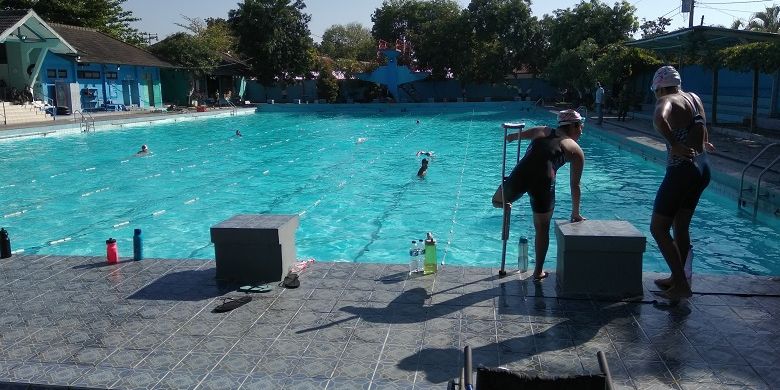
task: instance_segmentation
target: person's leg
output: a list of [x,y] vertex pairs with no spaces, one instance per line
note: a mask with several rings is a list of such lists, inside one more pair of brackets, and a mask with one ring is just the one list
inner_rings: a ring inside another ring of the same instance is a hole
[[[672,222],[673,236],[673,241],[679,252],[681,264],[684,268],[685,261],[690,243],[689,228],[693,213],[693,210],[680,209]],[[656,279],[654,284],[663,289],[667,289],[672,286],[673,282],[671,275],[669,278]]]
[[538,213],[534,212],[533,217],[535,233],[535,268],[532,277],[535,279],[542,279],[548,275],[543,271],[543,267],[549,245],[549,232],[551,219],[553,212],[552,210],[545,213]]
[[650,228],[653,237],[658,245],[659,249],[671,271],[671,284],[661,295],[671,299],[677,299],[691,296],[691,291],[684,274],[683,266],[679,249],[675,243],[670,232],[674,219],[654,212],[652,216]]

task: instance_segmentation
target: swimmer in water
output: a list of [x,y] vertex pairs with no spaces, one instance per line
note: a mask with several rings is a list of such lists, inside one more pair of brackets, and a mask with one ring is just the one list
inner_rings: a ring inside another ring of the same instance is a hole
[[417,176],[420,178],[424,178],[427,173],[427,170],[429,162],[427,159],[423,158],[421,162],[421,166],[417,172]]
[[240,131],[241,130],[236,130],[235,132],[235,136],[238,137],[242,137],[242,135]]
[[150,152],[150,151],[145,143],[144,145],[142,145],[140,150],[136,153],[136,156],[143,156],[149,154]]
[[416,156],[420,156],[421,155],[429,157],[434,157],[434,152],[432,151],[427,151],[421,150],[417,152],[416,151]]
[[361,137],[356,140],[356,144],[360,144],[365,142],[369,139],[365,137]]

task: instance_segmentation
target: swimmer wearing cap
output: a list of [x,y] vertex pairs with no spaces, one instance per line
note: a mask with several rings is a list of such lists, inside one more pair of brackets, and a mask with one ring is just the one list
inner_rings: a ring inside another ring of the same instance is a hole
[[140,149],[136,154],[137,156],[141,156],[149,154],[150,152],[150,151],[145,143],[144,145],[142,145]]
[[[659,296],[673,300],[677,300],[692,296],[690,283],[685,274],[685,259],[692,250],[689,227],[695,209],[702,193],[710,182],[710,172],[706,152],[714,150],[714,146],[709,143],[706,123],[705,110],[701,100],[695,93],[685,92],[681,89],[681,78],[679,73],[673,66],[663,66],[657,70],[652,80],[651,89],[657,99],[653,119],[654,128],[665,139],[667,148],[667,167],[665,176],[656,194],[650,228],[651,233],[671,271],[671,277],[655,280],[655,284],[664,290]],[[670,232],[674,226],[674,237]]]
[[[572,210],[570,218],[571,223],[586,220],[580,213],[580,199],[581,195],[580,182],[586,157],[577,142],[583,132],[584,120],[576,110],[565,110],[558,113],[558,128],[543,126],[535,127],[507,135],[506,140],[510,142],[520,139],[526,139],[531,141],[523,157],[505,181],[506,188],[500,185],[492,197],[492,204],[497,208],[511,208],[511,204],[525,194],[529,195],[533,216],[535,232],[536,265],[532,277],[534,281],[539,281],[549,275],[542,269],[549,245],[549,231],[555,203],[555,179],[557,170],[567,162],[571,164],[570,179]],[[505,128],[519,128],[521,125],[505,124]]]

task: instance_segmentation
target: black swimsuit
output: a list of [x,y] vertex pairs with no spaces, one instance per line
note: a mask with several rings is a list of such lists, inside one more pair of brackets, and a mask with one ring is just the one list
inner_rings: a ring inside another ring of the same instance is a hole
[[524,193],[529,193],[531,206],[534,213],[546,213],[554,210],[555,194],[555,178],[557,170],[566,163],[565,153],[561,145],[562,138],[553,130],[548,136],[536,139],[531,142],[522,159],[507,178],[504,193],[507,202],[513,202],[520,198]]
[[[682,209],[694,211],[703,192],[710,180],[710,171],[706,151],[694,157],[692,161],[671,154],[671,146],[667,144],[668,158],[666,174],[659,188],[655,199],[653,212],[658,214],[672,218]],[[685,143],[690,128],[698,121],[703,119],[693,101],[683,93],[683,97],[692,107],[692,116],[691,124],[686,128],[673,131],[673,135],[678,142]]]

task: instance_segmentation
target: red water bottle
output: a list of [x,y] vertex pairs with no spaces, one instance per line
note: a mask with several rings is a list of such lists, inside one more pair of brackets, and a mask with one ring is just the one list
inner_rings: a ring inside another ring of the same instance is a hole
[[117,247],[116,240],[110,237],[106,242],[107,260],[108,264],[118,264],[118,251]]

